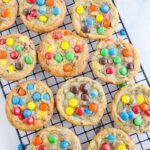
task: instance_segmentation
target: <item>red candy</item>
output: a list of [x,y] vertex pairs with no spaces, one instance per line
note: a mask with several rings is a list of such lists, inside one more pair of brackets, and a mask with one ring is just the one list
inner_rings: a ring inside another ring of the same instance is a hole
[[101,150],[111,150],[111,148],[109,144],[106,143],[102,145]]
[[53,58],[53,53],[47,52],[45,55],[46,59],[49,60]]
[[6,44],[6,39],[0,39],[0,45],[2,45]]
[[12,111],[13,114],[17,116],[21,115],[22,111],[20,107],[14,107]]
[[145,116],[146,114],[149,118],[150,117],[150,109],[145,111]]
[[140,106],[134,106],[132,109],[135,114],[139,114],[141,111]]
[[22,114],[18,116],[20,120],[24,120],[25,119],[23,114]]
[[28,0],[28,3],[32,4],[36,2],[36,0]]
[[34,9],[30,11],[30,17],[37,17],[37,11],[38,10]]
[[46,150],[46,149],[44,145],[40,145],[38,148],[38,150]]
[[33,124],[34,120],[34,118],[30,116],[25,119],[25,123],[29,125],[32,124]]
[[110,67],[109,66],[106,70],[106,74],[113,74],[114,72],[114,68]]
[[85,115],[84,114],[84,108],[80,106],[81,107],[76,108],[76,109],[75,113],[79,116]]
[[82,47],[80,45],[76,45],[74,48],[74,51],[77,53],[81,53],[82,51]]
[[10,54],[10,57],[13,59],[17,59],[19,55],[20,54],[16,51],[12,51]]
[[58,39],[57,40],[62,38],[62,34],[59,32],[54,32],[53,35],[54,39]]

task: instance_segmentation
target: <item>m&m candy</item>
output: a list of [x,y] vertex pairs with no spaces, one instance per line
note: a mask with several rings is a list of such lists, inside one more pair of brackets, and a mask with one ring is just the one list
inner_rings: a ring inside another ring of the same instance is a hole
[[54,0],[46,0],[46,5],[49,6],[53,6],[54,4]]
[[14,39],[12,38],[7,38],[6,43],[6,45],[10,46],[14,45]]
[[57,16],[58,15],[60,14],[60,9],[57,7],[53,7],[52,11],[53,15]]
[[55,61],[58,63],[62,62],[63,60],[63,58],[61,54],[55,54],[54,57]]
[[129,117],[127,113],[125,112],[121,112],[120,115],[121,119],[125,121],[128,121],[129,119]]
[[33,93],[32,97],[35,102],[36,102],[40,101],[41,97],[40,93],[36,92],[34,93]]
[[15,70],[15,67],[12,65],[11,65],[7,67],[10,73],[11,72]]
[[102,65],[106,65],[108,62],[109,61],[105,58],[103,57],[99,59],[99,63]]
[[87,101],[89,100],[89,98],[87,94],[86,93],[82,93],[81,98],[82,100]]
[[83,14],[85,10],[83,6],[79,6],[76,8],[76,12],[80,15]]
[[47,7],[43,6],[39,8],[38,11],[39,13],[43,15],[46,14],[47,10]]
[[108,49],[106,48],[102,48],[100,52],[101,56],[105,56],[104,57],[108,56]]
[[81,53],[82,51],[82,46],[78,45],[77,45],[74,47],[74,51],[77,53]]
[[62,41],[61,46],[62,49],[64,50],[68,50],[70,46],[69,43],[70,42],[65,41]]
[[57,137],[55,135],[51,135],[48,137],[48,141],[52,144],[56,144],[57,140]]
[[26,64],[32,64],[33,61],[33,57],[28,55],[28,56],[25,57],[25,60]]
[[4,51],[0,51],[0,59],[5,59],[7,57],[7,53]]
[[39,21],[44,22],[46,22],[48,19],[48,17],[43,15],[39,17]]
[[130,111],[127,111],[127,113],[129,117],[129,118],[131,121],[134,117],[134,112],[132,110],[128,110]]
[[106,74],[113,74],[114,72],[114,68],[113,67],[109,67],[107,68],[106,69]]
[[1,16],[4,18],[6,18],[10,16],[11,12],[9,8],[5,8],[7,9],[3,9],[1,13]]
[[31,101],[32,102],[28,102],[28,106],[27,104],[28,109],[33,110],[36,108],[36,104],[35,103]]
[[102,14],[98,14],[97,16],[96,14],[96,21],[98,22],[102,22],[104,18]]
[[69,99],[70,99],[74,98],[74,94],[71,92],[67,92],[66,94],[66,98]]
[[32,83],[28,83],[26,89],[29,90],[29,91],[34,89],[34,84]]
[[94,113],[96,113],[98,110],[98,105],[96,103],[92,103],[89,105],[89,109]]
[[69,145],[68,141],[63,140],[63,141],[60,142],[60,147],[63,149],[65,149],[69,147]]
[[141,103],[143,104],[140,104],[140,109],[143,111],[147,111],[149,109],[149,105],[145,103]]
[[34,123],[34,118],[30,116],[25,119],[25,123],[29,125]]
[[76,107],[77,105],[77,99],[73,98],[71,100],[70,98],[69,105],[72,107]]
[[134,106],[132,109],[132,110],[135,114],[139,114],[141,111],[140,106],[136,105],[138,106]]
[[124,95],[123,97],[122,95],[121,101],[125,104],[131,103],[130,102],[130,97],[128,95]]
[[46,101],[49,101],[50,99],[50,95],[48,93],[44,93],[43,95],[42,93],[42,99]]
[[134,64],[132,63],[128,63],[127,66],[127,68],[131,70],[132,69],[134,69]]
[[46,59],[49,60],[53,58],[53,53],[47,52],[45,55]]
[[41,109],[39,110],[46,111],[47,111],[49,107],[48,104],[44,103],[41,103],[39,107]]
[[37,13],[38,14],[36,9],[33,9],[31,10],[29,15],[31,16],[29,17],[37,17]]
[[126,36],[126,32],[125,29],[121,29],[119,33],[120,33],[121,36]]
[[25,99],[24,98],[20,98],[19,101],[18,105],[23,106],[25,103]]
[[24,88],[20,88],[18,91],[19,96],[23,96],[26,95],[26,92]]
[[72,116],[74,113],[74,109],[72,107],[68,107],[65,109],[65,113],[70,116]]
[[66,59],[70,61],[72,61],[73,60],[75,56],[73,52],[67,52],[65,55]]
[[96,4],[91,4],[89,8],[90,12],[94,12],[98,10],[98,8]]
[[85,108],[84,110],[85,114],[90,116],[91,115],[94,113],[88,108]]
[[83,83],[83,84],[80,85],[80,89],[83,93],[87,93],[89,88],[88,85]]
[[45,0],[36,0],[37,4],[40,6],[44,5],[45,4]]
[[144,97],[140,95],[139,96],[138,95],[136,99],[138,103],[139,104],[140,104],[144,102]]
[[104,13],[105,13],[109,12],[109,6],[106,4],[102,4],[101,8],[99,9]]
[[10,54],[10,57],[13,59],[17,59],[19,55],[20,54],[16,51],[12,51]]
[[34,137],[32,141],[34,145],[36,145],[37,146],[42,144],[42,138],[39,136],[35,136],[37,137]]
[[140,126],[143,122],[142,118],[139,116],[137,116],[134,120],[133,122],[135,126]]
[[27,0],[28,2],[28,3],[32,4],[36,2],[36,0]]
[[117,149],[118,150],[126,150],[126,146],[124,144],[120,144]]
[[2,45],[6,44],[6,39],[0,39],[0,45]]
[[89,27],[85,25],[86,26],[83,26],[81,30],[82,30],[83,33],[89,33],[90,31]]
[[7,3],[11,0],[1,0],[5,3]]
[[77,107],[75,111],[76,115],[80,116],[84,115],[84,108],[81,106],[78,107],[78,109]]
[[119,70],[120,75],[121,75],[125,76],[128,72],[127,68],[123,66],[123,68],[122,66]]
[[116,136],[112,135],[114,134],[109,134],[107,137],[108,141],[110,142],[114,142],[116,140]]
[[110,56],[112,56],[116,55],[117,51],[116,48],[109,48],[109,50],[108,51]]
[[97,32],[99,35],[103,35],[105,31],[104,27],[99,27],[97,28]]
[[12,104],[15,105],[17,105],[18,104],[20,99],[18,98],[20,97],[14,96],[13,96],[12,100]]
[[105,144],[102,144],[101,150],[111,150],[111,146],[107,143],[103,143]]
[[79,88],[76,86],[71,86],[70,91],[75,94],[78,94],[79,92]]
[[72,64],[65,64],[63,67],[64,72],[69,72],[73,71],[73,67]]
[[62,38],[62,36],[61,32],[54,32],[53,35],[54,39],[58,40]]
[[46,147],[44,145],[40,145],[38,148],[38,150],[46,150]]
[[114,64],[119,65],[117,64],[121,64],[122,61],[120,56],[115,56],[113,59]]
[[94,25],[94,21],[93,18],[87,18],[85,22],[86,25],[89,26],[93,26]]
[[38,113],[39,116],[42,117],[43,117],[45,113],[43,112],[45,111],[39,110]]
[[108,28],[111,26],[111,21],[108,19],[104,19],[103,23],[103,27]]
[[130,50],[126,49],[125,48],[122,52],[122,55],[125,57],[130,57],[132,55]]
[[19,45],[18,44],[15,48],[17,52],[21,52],[23,50],[23,46]]
[[12,112],[13,114],[17,116],[21,115],[22,111],[20,107],[13,107]]
[[23,116],[26,118],[32,115],[32,114],[31,110],[27,109],[26,108],[23,112]]
[[147,115],[149,118],[150,116],[150,109],[149,109],[144,112],[146,116]]

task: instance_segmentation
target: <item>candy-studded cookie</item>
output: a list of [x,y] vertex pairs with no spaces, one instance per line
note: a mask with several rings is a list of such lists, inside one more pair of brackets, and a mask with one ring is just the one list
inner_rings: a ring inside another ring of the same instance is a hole
[[34,136],[30,145],[30,150],[81,150],[81,146],[79,141],[75,134],[70,130],[66,128],[58,126],[51,126],[49,127],[44,129],[37,133],[37,135],[35,137]]
[[78,34],[84,37],[86,37],[93,40],[103,39],[108,37],[112,35],[114,31],[117,26],[119,21],[118,12],[116,8],[113,3],[109,0],[77,0],[73,8],[73,10],[72,21],[75,29]]
[[6,112],[8,119],[12,125],[16,128],[20,130],[29,131],[35,130],[35,129],[39,128],[48,123],[48,122],[52,116],[54,108],[54,104],[53,95],[51,91],[44,82],[34,80],[31,80],[20,83],[11,90],[6,99]]
[[66,8],[64,0],[21,0],[20,2],[20,6],[19,13],[20,11],[20,16],[26,26],[31,30],[35,32],[48,32],[53,30],[59,27],[63,22],[65,18],[66,14]]
[[140,133],[145,132],[150,130],[150,89],[148,86],[141,84],[129,84],[116,93],[114,98],[112,102],[112,116],[116,124],[123,130],[129,133],[132,132]]
[[56,105],[59,112],[67,121],[75,125],[85,126],[92,125],[93,125],[99,122],[102,117],[104,112],[106,108],[107,102],[104,91],[103,90],[101,86],[98,82],[86,77],[79,77],[67,81],[58,91],[56,97]]
[[9,35],[1,36],[0,39],[0,77],[4,78],[4,79],[13,81],[14,80],[18,80],[23,78],[30,74],[32,70],[33,70],[36,63],[36,52],[35,47],[32,41],[26,36],[19,34],[11,34]]
[[1,12],[0,17],[0,31],[6,30],[7,29],[11,26],[13,26],[11,25],[15,22],[17,15],[18,9],[18,5],[16,0],[0,0],[0,14]]
[[84,69],[88,61],[89,53],[89,49],[87,44],[85,40],[68,30],[63,30],[59,29],[49,33],[48,33],[41,43],[40,46],[40,48],[38,52],[38,56],[39,62],[43,69],[54,76],[62,77],[66,77],[73,76],[80,74]]
[[92,62],[92,69],[95,75],[99,77],[102,81],[108,82],[114,84],[120,84],[133,79],[138,72],[140,68],[140,63],[137,52],[136,51],[134,47],[129,43],[123,40],[119,39],[107,39],[109,40],[102,41],[96,45],[96,50],[93,55]]
[[103,130],[98,133],[90,143],[88,149],[89,150],[137,150],[137,149],[134,143],[130,137],[126,133],[119,129],[113,128],[107,128]]

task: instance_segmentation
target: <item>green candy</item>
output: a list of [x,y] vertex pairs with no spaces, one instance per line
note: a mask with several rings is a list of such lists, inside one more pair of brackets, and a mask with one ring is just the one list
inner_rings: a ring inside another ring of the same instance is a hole
[[101,56],[107,56],[108,54],[108,49],[106,48],[101,49],[101,53],[100,51]]
[[56,54],[55,53],[54,58],[58,63],[62,62],[63,58],[60,54]]
[[33,60],[32,56],[29,56],[29,55],[25,57],[25,60],[26,64],[32,64]]
[[67,92],[66,94],[66,98],[69,100],[73,98],[74,98],[74,94],[71,92]]
[[23,50],[23,46],[17,45],[15,49],[17,50],[15,51],[21,52]]
[[127,85],[125,84],[127,83],[123,83],[117,86],[120,88],[121,88]]
[[113,59],[114,64],[118,65],[116,64],[121,64],[122,60],[121,61],[121,57],[117,56],[113,58]]
[[119,73],[122,75],[126,75],[128,72],[127,68],[123,66],[123,67],[120,68]]
[[137,116],[134,120],[135,121],[133,121],[135,126],[140,126],[143,122],[141,118],[142,117]]
[[74,58],[74,53],[72,52],[67,52],[65,56],[67,60],[72,61]]
[[57,137],[53,135],[52,135],[48,137],[48,139],[51,144],[55,144],[57,141]]
[[97,33],[101,35],[103,35],[105,31],[104,27],[100,27],[97,29]]

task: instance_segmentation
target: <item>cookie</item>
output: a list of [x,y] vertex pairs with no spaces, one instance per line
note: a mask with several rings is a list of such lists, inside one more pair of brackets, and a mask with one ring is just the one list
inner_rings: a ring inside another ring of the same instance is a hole
[[46,125],[51,118],[53,114],[54,108],[54,104],[53,95],[51,91],[47,85],[43,82],[34,80],[29,80],[19,84],[12,89],[8,95],[6,99],[6,111],[7,117],[11,124],[16,128],[20,130],[27,131],[31,131],[41,127],[44,125]]
[[79,141],[75,134],[70,130],[66,128],[58,126],[51,126],[49,127],[44,129],[37,133],[37,135],[35,137],[34,136],[30,145],[30,150],[81,150],[81,146]]
[[75,125],[83,126],[87,126],[94,125],[99,122],[103,115],[106,108],[107,102],[105,95],[105,94],[102,87],[98,82],[86,77],[79,77],[67,81],[58,91],[56,95],[56,105],[59,112],[62,117],[63,117],[69,122]]
[[104,40],[98,43],[96,47],[96,50],[93,55],[92,60],[92,69],[94,73],[97,77],[103,81],[114,84],[119,84],[132,80],[136,75],[140,69],[140,63],[138,55],[134,47],[129,43],[121,39],[107,39],[109,40]]
[[29,29],[35,32],[49,32],[59,27],[63,22],[65,18],[66,14],[66,8],[64,0],[21,0],[20,3],[20,8],[19,10],[21,19],[28,28]]
[[129,84],[116,93],[112,102],[112,108],[111,106],[112,116],[117,126],[121,128],[123,130],[129,133],[132,132],[138,133],[142,133],[148,131],[150,131],[150,89],[148,86],[141,84]]
[[40,48],[38,52],[38,57],[39,63],[43,69],[54,76],[61,77],[66,77],[75,76],[81,73],[84,69],[88,61],[89,53],[89,49],[87,44],[85,40],[74,33],[70,32],[72,31],[59,29],[49,33],[48,33],[40,44]]
[[82,36],[93,40],[104,39],[112,35],[115,30],[117,26],[119,21],[119,17],[118,12],[116,8],[112,2],[108,0],[77,0],[73,8],[72,19],[73,25],[77,33]]
[[26,36],[19,34],[12,34],[8,35],[2,36],[0,38],[0,77],[4,78],[4,79],[13,81],[15,80],[19,80],[25,77],[31,73],[35,66],[36,62],[36,52],[35,47],[32,41]]
[[16,19],[18,10],[18,5],[16,0],[1,0],[0,3],[0,14],[1,12],[0,19],[0,31],[6,30],[7,29],[13,25]]
[[126,133],[119,129],[113,128],[107,128],[103,130],[98,133],[90,143],[88,147],[88,150],[137,150],[136,146],[130,137]]

